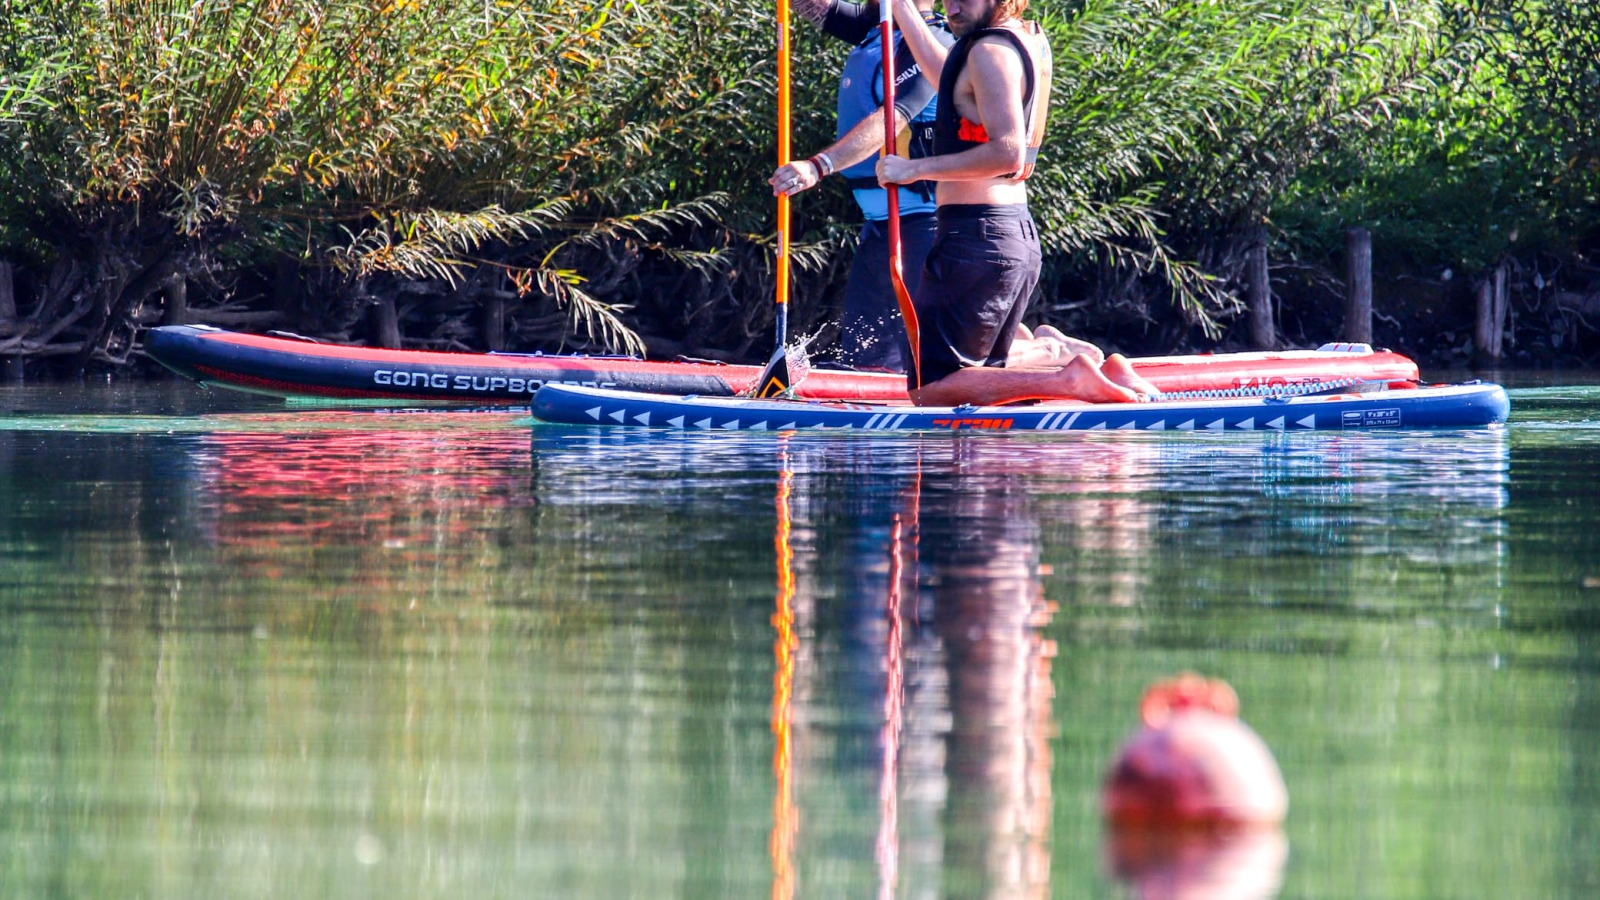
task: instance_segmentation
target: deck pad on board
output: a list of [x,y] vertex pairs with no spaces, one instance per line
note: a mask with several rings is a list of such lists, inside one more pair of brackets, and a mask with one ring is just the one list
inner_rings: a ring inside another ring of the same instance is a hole
[[1062,402],[993,407],[916,407],[832,401],[766,400],[661,395],[558,385],[545,386],[533,399],[534,416],[554,423],[738,431],[785,431],[823,429],[871,431],[957,431],[966,430],[1055,432],[1100,430],[1206,432],[1399,429],[1404,428],[1470,428],[1504,423],[1510,410],[1506,394],[1497,384],[1471,384],[1276,398],[1203,399],[1126,404]]

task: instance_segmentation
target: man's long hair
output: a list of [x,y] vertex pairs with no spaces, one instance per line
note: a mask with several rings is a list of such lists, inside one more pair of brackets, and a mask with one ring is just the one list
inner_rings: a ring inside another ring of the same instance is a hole
[[998,0],[996,21],[1003,21],[1009,19],[1020,19],[1028,6],[1029,0]]

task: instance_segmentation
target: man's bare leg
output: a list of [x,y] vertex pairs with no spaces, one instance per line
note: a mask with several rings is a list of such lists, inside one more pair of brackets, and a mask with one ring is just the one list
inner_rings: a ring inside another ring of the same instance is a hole
[[1052,340],[1045,340],[1023,337],[1019,325],[1019,334],[1013,341],[1007,355],[1006,368],[1018,368],[1059,367],[1069,360],[1072,354],[1061,344]]
[[1144,395],[1156,397],[1160,392],[1154,385],[1137,374],[1127,359],[1120,354],[1113,354],[1106,358],[1099,371],[1110,381]]
[[1108,380],[1093,362],[1084,356],[1076,356],[1064,366],[1019,369],[978,367],[964,368],[910,393],[913,403],[927,406],[952,406],[964,404],[987,406],[1033,399],[1075,399],[1093,402],[1137,402],[1136,392]]

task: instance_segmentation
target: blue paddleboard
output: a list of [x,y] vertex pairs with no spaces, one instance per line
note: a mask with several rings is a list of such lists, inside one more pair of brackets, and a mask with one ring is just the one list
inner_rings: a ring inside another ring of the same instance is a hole
[[1503,388],[1492,384],[1469,384],[1287,397],[1167,400],[1133,404],[1062,401],[995,407],[921,407],[810,400],[763,400],[721,397],[670,396],[549,383],[534,396],[533,415],[549,423],[739,431],[783,431],[811,429],[882,431],[1087,431],[1098,430],[1219,432],[1447,428],[1477,428],[1506,422],[1510,404]]

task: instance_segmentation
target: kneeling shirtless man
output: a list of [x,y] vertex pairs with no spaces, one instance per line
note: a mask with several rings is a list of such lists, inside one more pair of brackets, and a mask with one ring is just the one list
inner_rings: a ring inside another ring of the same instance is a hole
[[913,0],[893,0],[895,19],[924,76],[939,83],[933,154],[916,160],[886,155],[876,166],[880,183],[888,186],[926,180],[937,183],[937,231],[914,301],[920,326],[919,380],[910,395],[920,405],[989,405],[1031,399],[1065,398],[1128,403],[1156,390],[1135,374],[1125,358],[1114,354],[1098,366],[1089,356],[1078,354],[1065,364],[1005,368],[1008,352],[1040,274],[1041,254],[1037,231],[1027,205],[1026,178],[1032,173],[1047,114],[1051,71],[1049,46],[1039,25],[1019,18],[1029,0],[944,0],[947,19],[957,41],[946,49],[928,29]]

